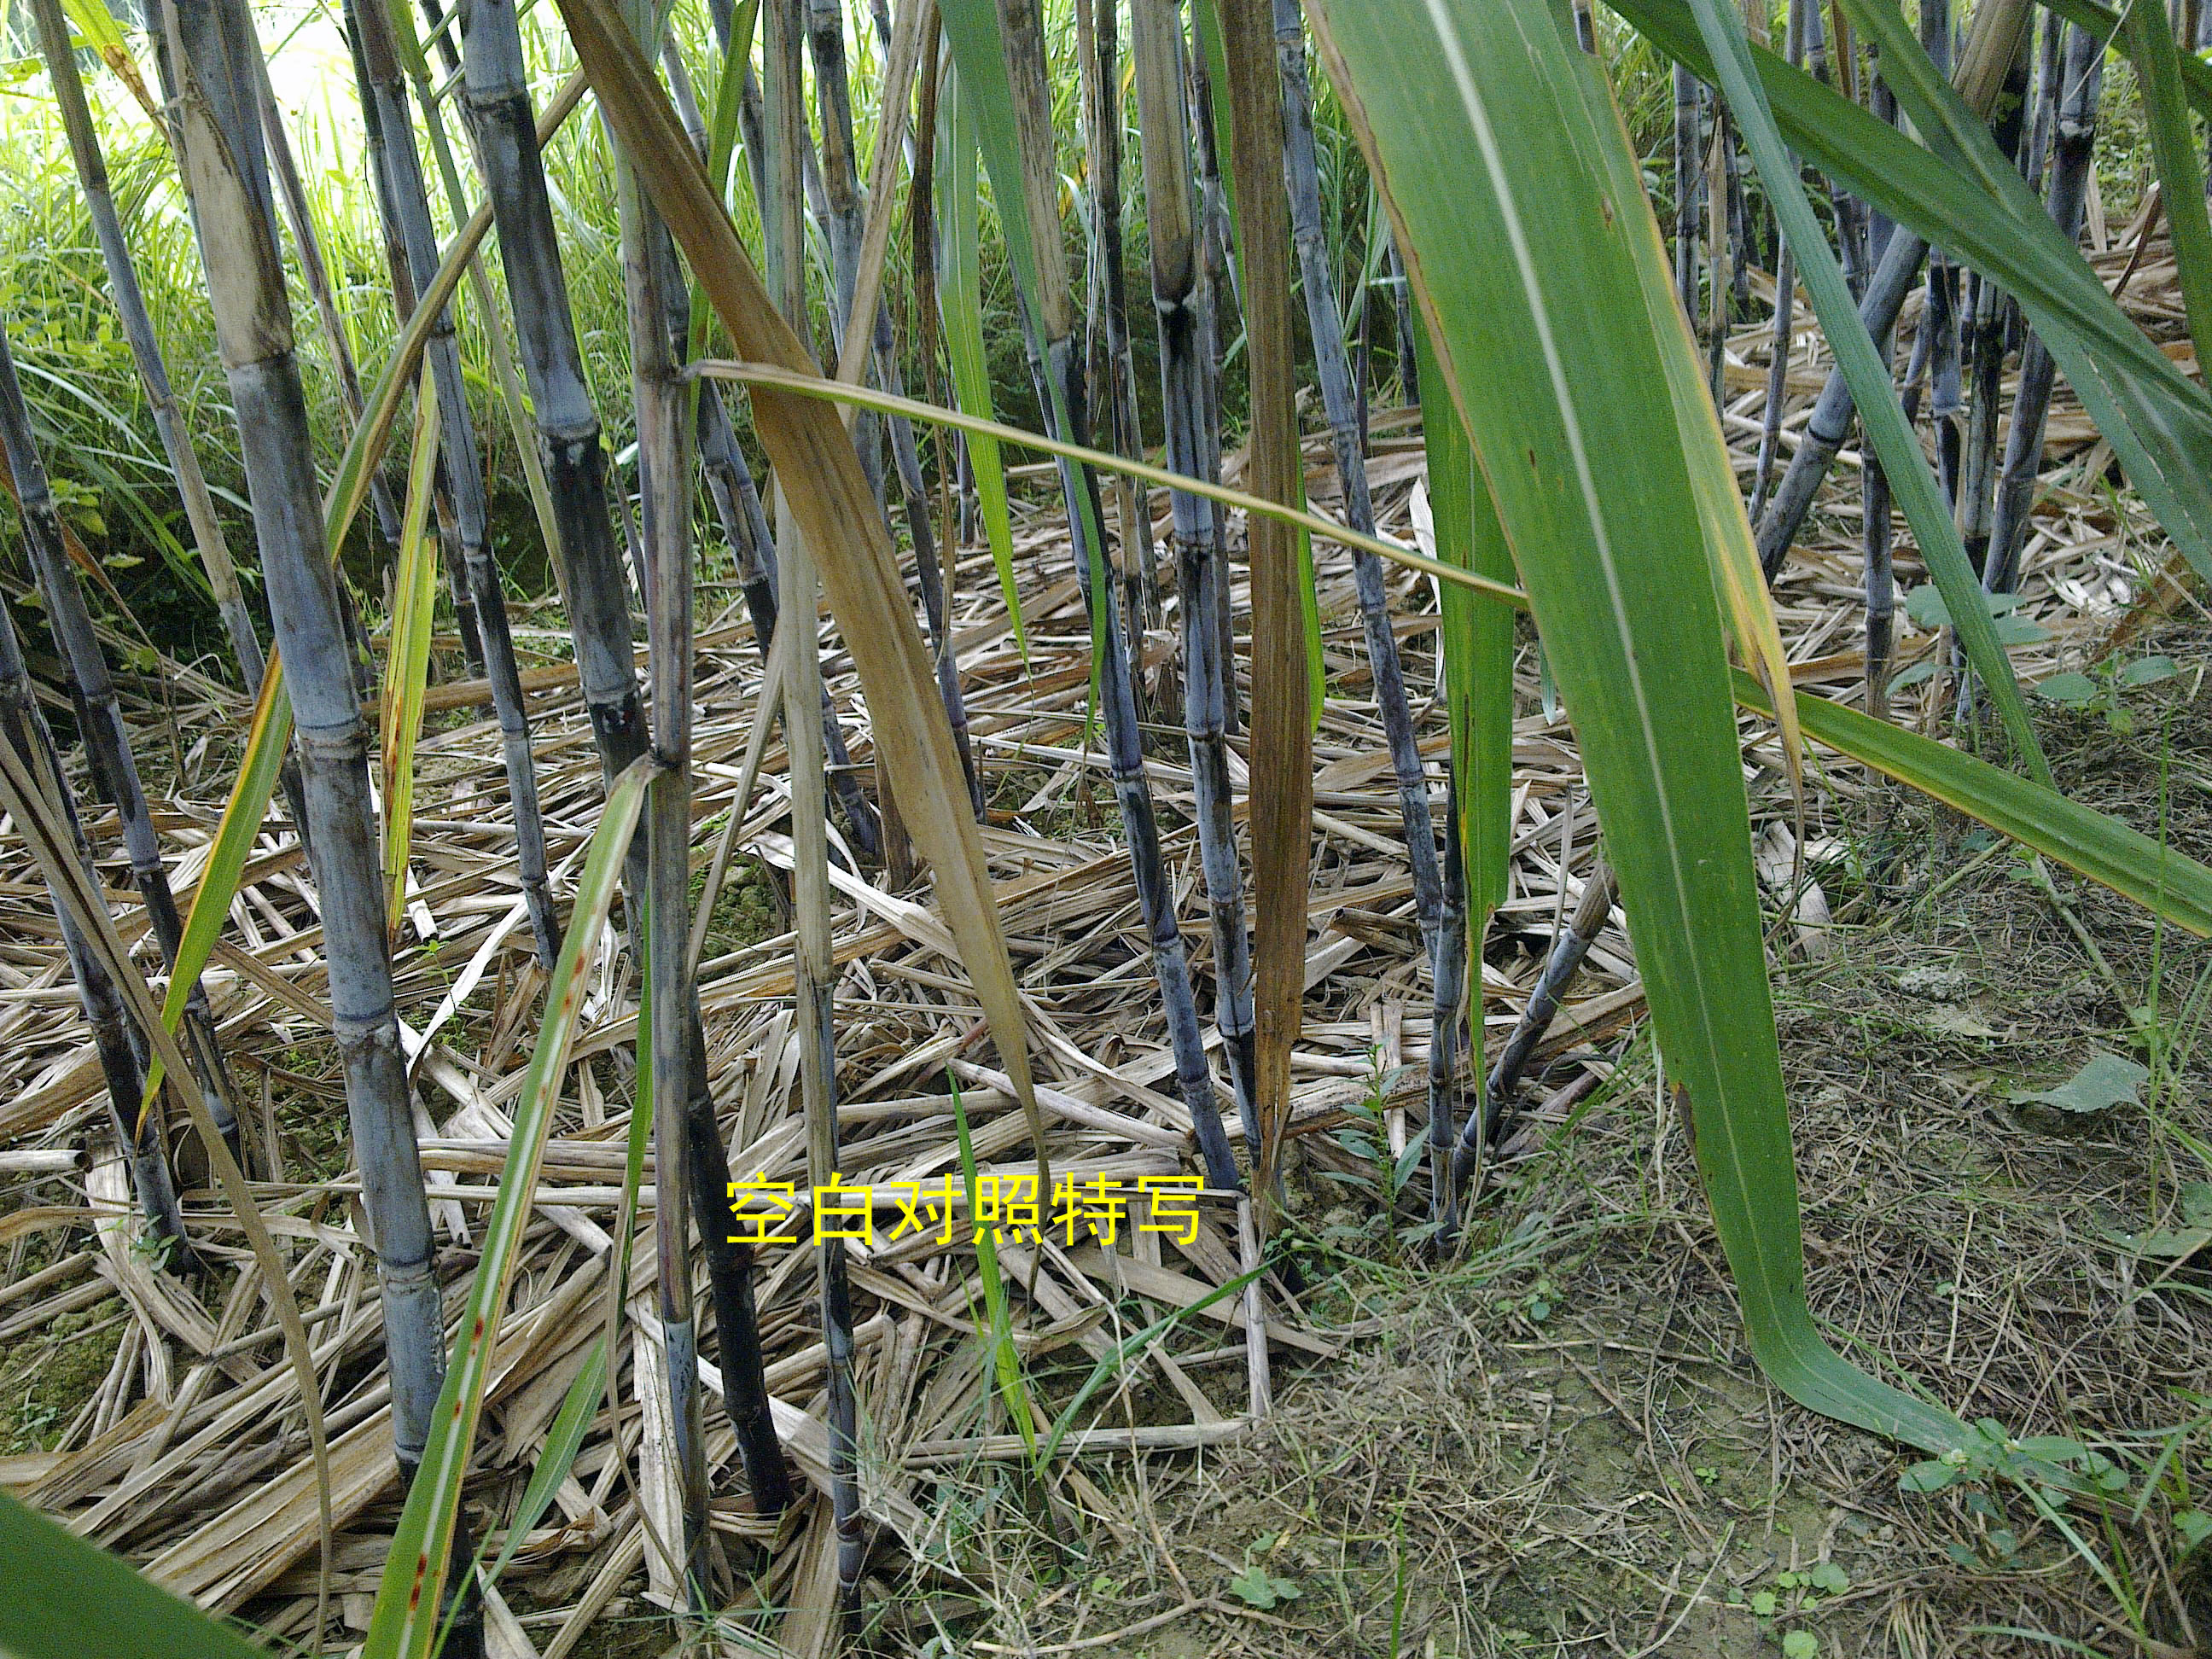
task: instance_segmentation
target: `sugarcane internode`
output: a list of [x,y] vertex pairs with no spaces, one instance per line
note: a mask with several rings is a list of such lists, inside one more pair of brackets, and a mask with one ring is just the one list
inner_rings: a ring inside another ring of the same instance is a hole
[[1198,1201],[1208,1194],[1199,1175],[1146,1174],[1131,1180],[1109,1174],[1084,1178],[1065,1172],[1053,1182],[1048,1202],[1042,1199],[1036,1174],[978,1174],[970,1182],[951,1173],[933,1184],[913,1181],[849,1184],[836,1175],[805,1194],[791,1182],[772,1182],[758,1172],[751,1179],[728,1183],[732,1243],[753,1247],[800,1243],[802,1217],[811,1217],[810,1245],[843,1238],[877,1245],[878,1211],[896,1212],[881,1236],[883,1245],[932,1234],[940,1245],[954,1243],[957,1218],[966,1214],[971,1237],[994,1243],[1036,1244],[1049,1234],[1072,1248],[1085,1236],[1109,1249],[1126,1231],[1166,1236],[1180,1244],[1195,1243],[1199,1224]]

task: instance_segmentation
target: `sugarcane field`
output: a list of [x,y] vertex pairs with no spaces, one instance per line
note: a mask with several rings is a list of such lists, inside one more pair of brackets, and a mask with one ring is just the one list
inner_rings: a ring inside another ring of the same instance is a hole
[[0,1659],[1788,1659],[2212,1656],[2212,9],[2198,0],[0,0]]

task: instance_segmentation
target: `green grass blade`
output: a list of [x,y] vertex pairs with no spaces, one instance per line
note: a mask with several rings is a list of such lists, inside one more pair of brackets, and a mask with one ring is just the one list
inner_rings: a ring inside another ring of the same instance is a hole
[[1662,354],[1690,349],[1681,331],[1652,328],[1636,262],[1658,257],[1647,202],[1613,183],[1634,168],[1617,115],[1595,118],[1581,54],[1545,0],[1377,8],[1352,0],[1318,0],[1312,11],[1331,78],[1388,199],[1407,268],[1566,701],[1636,938],[1654,1025],[1670,1079],[1686,1096],[1695,1152],[1756,1359],[1780,1388],[1800,1403],[1858,1425],[1942,1450],[1964,1433],[1948,1413],[1876,1381],[1843,1360],[1820,1334],[1806,1304],[1798,1202],[1722,620],[1705,560],[1699,508]]
[[1212,1289],[1188,1305],[1173,1310],[1101,1354],[1073,1398],[1052,1424],[1046,1438],[1036,1455],[1039,1468],[1048,1464],[1072,1429],[1084,1406],[1103,1387],[1123,1374],[1153,1346],[1189,1317],[1238,1294],[1267,1271],[1264,1266],[1241,1274]]
[[548,1510],[562,1480],[566,1479],[602,1401],[606,1349],[604,1340],[594,1345],[547,1432],[546,1443],[509,1525],[501,1552],[485,1575],[489,1581],[496,1581],[514,1558],[527,1534]]
[[[1013,1337],[1003,1273],[997,1256],[995,1235],[979,1224],[978,1173],[971,1134],[957,1081],[947,1075],[958,1142],[958,1152],[988,1331],[988,1346],[998,1387],[1034,1468],[1042,1468],[1025,1375]],[[1040,1205],[1050,1202],[1049,1194],[1039,1194]]]
[[187,1601],[153,1585],[121,1560],[9,1497],[0,1495],[0,1561],[8,1589],[0,1597],[0,1650],[15,1659],[96,1659],[101,1656],[162,1656],[162,1659],[260,1659],[261,1651]]
[[[2154,513],[2199,572],[2212,575],[2212,402],[2124,315],[2098,278],[1929,60],[1895,11],[1844,3],[1883,58],[1884,75],[1931,151],[1763,49],[1751,53],[1775,119],[1790,147],[1876,209],[1983,272],[2015,297]],[[1708,78],[1713,69],[1686,0],[1622,0],[1616,9],[1664,52]],[[2091,0],[2066,1],[2100,14],[2107,34],[2114,19]]]
[[[1802,728],[1816,741],[1936,799],[2200,937],[2212,936],[2212,869],[2108,816],[1951,747],[1802,690],[1796,695]],[[1755,710],[1771,713],[1771,701],[1760,687],[1738,671],[1735,679],[1737,701]]]
[[[989,419],[995,416],[984,342],[981,274],[981,210],[977,140],[974,118],[959,90],[956,70],[951,88],[953,96],[940,102],[937,159],[939,265],[938,283],[941,325],[957,404],[963,412]],[[965,436],[979,509],[1018,647],[1026,659],[1028,647],[1015,574],[1007,487],[1000,447],[995,438],[971,432]]]
[[2137,70],[2148,130],[2173,245],[2179,282],[2184,298],[2191,336],[2200,363],[2212,364],[2212,217],[2208,217],[2203,172],[2198,164],[2197,141],[2181,82],[2179,54],[2168,18],[2161,6],[2131,3],[2125,10],[2127,50]]
[[1688,0],[1733,117],[1745,141],[1839,368],[1850,387],[1862,429],[1875,450],[1947,605],[1965,656],[1988,688],[1992,703],[2020,754],[2037,777],[2048,783],[2049,769],[1984,592],[1929,462],[1896,397],[1889,367],[1858,317],[1856,301],[1805,190],[1797,161],[1785,147],[1753,65],[1741,15],[1720,0]]
[[380,713],[383,806],[383,871],[387,902],[387,936],[398,939],[406,907],[407,873],[413,818],[416,748],[422,731],[440,563],[438,542],[427,526],[440,434],[435,392],[427,372],[421,381],[394,587],[395,595]]
[[[266,817],[269,803],[283,764],[293,727],[292,707],[283,684],[280,655],[272,648],[247,736],[245,754],[191,904],[179,943],[177,963],[161,1011],[163,1026],[173,1034],[178,1030],[192,988],[200,979],[237,895],[253,843]],[[151,1055],[139,1116],[151,1109],[167,1072],[160,1054]]]
[[492,1362],[494,1338],[534,1203],[538,1172],[586,990],[587,968],[620,880],[623,861],[655,764],[644,757],[616,781],[592,839],[548,994],[541,1028],[514,1109],[510,1146],[465,1311],[459,1343],[445,1379],[428,1445],[396,1530],[364,1647],[364,1659],[427,1659],[434,1646],[455,1519]]

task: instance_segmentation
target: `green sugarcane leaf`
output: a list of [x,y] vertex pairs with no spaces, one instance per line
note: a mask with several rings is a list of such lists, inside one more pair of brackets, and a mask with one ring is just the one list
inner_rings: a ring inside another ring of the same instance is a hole
[[407,872],[414,814],[415,753],[423,720],[440,559],[436,540],[426,527],[441,432],[435,390],[427,371],[421,380],[394,586],[395,597],[380,710],[383,807],[383,871],[387,903],[387,936],[398,939],[406,906]]
[[1967,659],[1986,685],[1999,716],[2032,772],[2047,783],[2050,773],[1984,592],[1929,462],[1896,397],[1889,366],[1858,317],[1856,302],[1805,190],[1798,161],[1785,147],[1756,70],[1739,12],[1717,0],[1688,0],[1728,104],[1752,157],[1841,372],[1850,387],[1863,430],[1874,447],[1952,617],[1953,628]]
[[[283,684],[279,653],[270,650],[240,765],[191,902],[179,942],[177,963],[161,1007],[162,1024],[172,1034],[177,1030],[191,995],[212,954],[232,903],[235,901],[252,848],[266,817],[269,802],[283,767],[293,726],[292,707]],[[167,1071],[158,1052],[150,1057],[145,1089],[139,1105],[140,1120],[152,1108]]]
[[634,763],[611,787],[578,884],[574,911],[553,973],[540,1031],[515,1103],[510,1142],[452,1363],[448,1366],[425,1450],[393,1538],[363,1650],[365,1659],[428,1659],[439,1626],[444,1581],[465,1474],[490,1372],[493,1343],[526,1230],[534,1215],[534,1195],[544,1148],[582,1012],[590,962],[621,878],[623,863],[656,765],[648,756]]
[[592,1346],[584,1366],[573,1382],[547,1433],[545,1443],[520,1501],[510,1522],[501,1551],[485,1575],[487,1582],[495,1582],[513,1560],[527,1535],[549,1509],[562,1482],[567,1478],[602,1401],[606,1345],[603,1340]]
[[2126,48],[2136,69],[2156,170],[2160,179],[2191,336],[2200,363],[2212,364],[2212,217],[2208,217],[2203,172],[2198,164],[2197,142],[2181,80],[2179,60],[2170,21],[2162,6],[2130,3],[2124,14]]
[[152,1584],[122,1560],[12,1498],[0,1494],[0,1571],[7,1587],[0,1597],[0,1651],[17,1659],[120,1659],[125,1656],[161,1656],[163,1659],[259,1659],[262,1651],[188,1601]]
[[[2099,279],[1921,49],[1911,29],[1894,13],[1844,0],[1861,28],[1881,50],[1886,82],[1936,155],[1769,52],[1755,48],[1751,55],[1776,120],[1790,148],[1886,215],[1961,258],[2014,296],[2153,512],[2199,572],[2212,576],[2212,402],[2123,314]],[[1701,76],[1711,76],[1711,64],[1686,0],[1617,0],[1616,8],[1647,40]],[[2114,17],[2089,0],[2067,0],[2100,11],[2107,34]]]
[[[2212,937],[2212,869],[2102,813],[1930,738],[1802,691],[1796,694],[1800,723],[1808,737],[1962,812],[2200,937]],[[1747,708],[1769,713],[1771,705],[1763,689],[1739,671],[1734,678],[1736,699]]]
[[1573,720],[1638,947],[1656,1036],[1671,1079],[1686,1100],[1696,1155],[1756,1359],[1783,1390],[1813,1410],[1941,1450],[1964,1437],[1954,1417],[1856,1370],[1827,1346],[1806,1304],[1796,1187],[1721,616],[1704,552],[1699,504],[1662,354],[1690,349],[1681,331],[1652,328],[1637,261],[1658,258],[1658,234],[1640,191],[1626,200],[1613,181],[1633,172],[1619,118],[1595,118],[1582,56],[1545,0],[1378,8],[1354,0],[1318,0],[1311,12],[1331,78],[1388,202],[1413,285]]
[[[941,325],[957,402],[963,412],[989,419],[995,416],[985,349],[981,278],[981,207],[975,119],[959,90],[957,69],[949,88],[953,95],[940,103],[937,159],[939,262],[938,286]],[[980,512],[1018,647],[1026,660],[1028,647],[1015,574],[1006,482],[1000,444],[988,435],[969,432],[965,438]]]

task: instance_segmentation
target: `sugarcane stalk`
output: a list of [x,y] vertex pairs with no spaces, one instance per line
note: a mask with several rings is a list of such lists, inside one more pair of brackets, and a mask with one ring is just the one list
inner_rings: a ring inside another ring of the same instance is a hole
[[[128,1023],[116,985],[104,963],[89,947],[68,908],[49,887],[64,951],[107,1089],[111,1123],[126,1157],[135,1191],[150,1236],[168,1251],[169,1264],[180,1271],[196,1271],[197,1260],[189,1243],[156,1114],[140,1110],[144,1094],[144,1069],[139,1035]],[[91,852],[56,744],[36,697],[11,617],[0,605],[0,731],[32,774],[46,781],[70,827],[78,858],[88,873],[92,869]]]
[[[349,0],[343,15],[362,119],[371,184],[397,314],[403,319],[412,313],[416,284],[404,230],[405,210],[398,199],[386,134],[388,99],[380,96],[376,79],[366,56],[368,47],[356,16],[358,7]],[[472,677],[483,678],[486,665],[473,589],[467,577],[445,452],[451,446],[442,445],[434,475],[441,554],[465,662]],[[400,126],[411,146],[411,132],[402,99]],[[450,333],[450,317],[441,312],[440,329]]]
[[[1984,563],[1984,586],[1991,592],[2010,592],[2018,584],[2020,555],[2026,539],[2041,465],[2049,406],[2056,377],[2055,363],[2040,337],[2030,332],[2021,349],[2018,383],[1991,520],[1990,551]],[[2069,243],[2079,237],[2093,160],[2104,57],[2103,46],[2094,36],[2075,27],[2066,39],[2063,82],[2057,91],[2046,206]]]
[[[1778,574],[1826,476],[1850,430],[1853,412],[1851,396],[1840,369],[1831,371],[1806,425],[1803,438],[1768,504],[1756,532],[1761,561],[1770,580]],[[2033,10],[2027,0],[1985,0],[1974,12],[1966,49],[1961,55],[1952,82],[1970,109],[1986,119],[2002,85],[2005,69],[2018,51]],[[1929,248],[1926,241],[1900,227],[1891,234],[1859,306],[1860,321],[1877,342],[1893,327]]]
[[[502,757],[515,823],[518,870],[542,968],[551,968],[562,932],[547,879],[543,823],[537,793],[530,729],[500,578],[490,547],[486,489],[451,314],[448,311],[433,328],[424,355],[437,394],[441,465],[500,730]],[[428,288],[441,260],[389,14],[379,0],[350,8],[368,90],[377,106],[386,200],[394,213],[414,292]],[[411,308],[411,293],[401,307],[402,321]],[[498,319],[487,316],[487,328],[497,330]]]
[[[39,592],[65,663],[72,705],[96,787],[117,812],[131,874],[167,966],[174,969],[183,928],[107,662],[100,644],[76,568],[70,561],[49,479],[33,441],[28,412],[4,330],[0,330],[0,452],[4,453]],[[232,1086],[220,1049],[205,993],[196,979],[185,1007],[185,1044],[208,1112],[234,1157],[240,1152],[240,1128],[231,1098]]]
[[[1239,306],[1233,226],[1220,166],[1218,138],[1208,55],[1202,41],[1194,40],[1184,60],[1188,108],[1197,166],[1200,270],[1205,301],[1201,313],[1206,417],[1201,436],[1208,466],[1202,477],[1219,477],[1221,466],[1223,342],[1219,324],[1225,307]],[[1240,734],[1243,723],[1237,676],[1232,585],[1226,570],[1213,589],[1216,609],[1212,617],[1224,683],[1224,730],[1230,738]],[[1193,31],[1202,27],[1196,8],[1193,9]]]
[[[670,310],[683,291],[668,239],[631,166],[624,160],[617,168],[623,270],[636,417],[642,531],[652,574],[647,623],[654,757],[659,763],[647,805],[647,962],[653,1008],[650,1048],[657,1212],[658,1309],[665,1352],[672,1425],[684,1533],[679,1565],[696,1601],[703,1599],[708,1494],[690,1266],[690,1011],[697,1005],[689,963],[691,699],[693,644],[690,466],[685,447],[690,410],[671,342]],[[632,27],[650,31],[655,20],[633,9]]]
[[1458,1179],[1468,1178],[1480,1146],[1496,1146],[1505,1125],[1509,1103],[1534,1053],[1556,1017],[1564,994],[1607,920],[1618,895],[1617,882],[1610,866],[1600,866],[1585,884],[1568,927],[1557,933],[1545,967],[1520,1018],[1502,1049],[1487,1080],[1487,1123],[1479,1142],[1472,1134],[1462,1139]]
[[[216,333],[235,414],[270,606],[292,697],[308,819],[308,852],[321,906],[331,1022],[343,1062],[354,1146],[379,1261],[396,1454],[404,1479],[420,1464],[444,1371],[445,1354],[434,1249],[396,1018],[364,734],[323,533],[321,504],[285,286],[274,240],[269,182],[243,66],[259,49],[243,0],[154,0],[178,79],[177,131]],[[465,1528],[454,1540],[457,1611],[448,1652],[482,1654],[482,1626]]]
[[1675,195],[1674,269],[1676,294],[1685,316],[1694,326],[1699,313],[1699,197],[1703,177],[1698,142],[1700,88],[1691,71],[1678,62],[1672,70],[1673,113],[1672,155]]
[[[787,722],[787,771],[792,793],[794,1011],[810,1185],[817,1188],[835,1180],[837,1168],[834,985],[821,750],[804,721]],[[801,57],[807,22],[803,0],[766,0],[762,9],[767,195],[761,201],[763,221],[775,223],[766,275],[778,309],[802,338],[805,337],[805,295],[799,238],[805,110]],[[838,1607],[848,1625],[855,1620],[865,1547],[858,1485],[857,1407],[853,1376],[854,1333],[843,1243],[821,1235],[817,1219],[816,1247],[818,1302],[824,1342],[832,1516],[836,1539]],[[811,625],[818,613],[817,584],[811,554],[800,536],[794,514],[781,512],[781,598],[791,626]],[[801,648],[787,652],[786,708],[809,708],[820,696],[818,653]],[[777,499],[783,503],[785,480],[777,480]]]
[[[1183,659],[1184,730],[1193,775],[1194,805],[1212,927],[1215,973],[1215,1014],[1235,1104],[1248,1136],[1256,1139],[1255,1038],[1250,963],[1224,733],[1230,690],[1217,623],[1229,574],[1214,502],[1183,490],[1170,491],[1171,541],[1176,553]],[[1205,388],[1208,374],[1197,200],[1191,168],[1181,28],[1175,0],[1133,0],[1130,14],[1154,306],[1158,325],[1167,465],[1178,474],[1212,477],[1204,433],[1209,413]],[[1234,1170],[1224,1137],[1219,1148],[1206,1148],[1210,1171],[1218,1157]]]
[[[348,413],[356,424],[363,416],[363,398],[353,353],[337,310],[311,207],[264,61],[255,78],[257,100],[274,182],[291,234],[301,271],[314,305]],[[380,471],[371,478],[370,498],[377,529],[386,552],[396,552],[400,538],[400,517],[386,481]]]
[[[1075,0],[1077,50],[1085,151],[1090,158],[1088,292],[1092,384],[1103,388],[1107,445],[1117,454],[1137,455],[1144,452],[1135,399],[1121,223],[1121,101],[1115,0]],[[1115,510],[1125,637],[1132,656],[1131,672],[1142,699],[1145,640],[1160,611],[1150,514],[1133,479],[1118,474],[1110,480]]]
[[[610,781],[647,750],[647,723],[633,666],[627,574],[614,537],[600,424],[587,391],[527,87],[522,46],[513,0],[466,0],[463,16],[465,104],[484,166],[517,334],[560,533],[553,550],[566,568],[569,621],[584,697],[605,780]],[[690,1054],[687,1112],[695,1204],[707,1248],[724,1379],[724,1395],[758,1513],[773,1516],[788,1505],[793,1490],[770,1413],[751,1280],[753,1250],[732,1238],[727,1154],[716,1126],[696,996],[684,1012]],[[642,844],[634,846],[624,876],[633,918],[641,915],[648,879]]]
[[[1436,838],[1425,775],[1379,558],[1369,550],[1354,550],[1352,564],[1376,699],[1390,756],[1418,920],[1431,967],[1431,1032],[1428,1099],[1432,1178],[1432,1218],[1447,1237],[1456,1224],[1450,1163],[1457,1030],[1462,1012],[1455,986],[1464,980],[1465,928],[1447,926]],[[1292,243],[1297,258],[1324,411],[1328,421],[1347,525],[1371,532],[1375,520],[1365,464],[1359,408],[1342,331],[1323,221],[1302,14],[1297,0],[1273,0],[1278,71],[1282,90],[1285,163]]]

